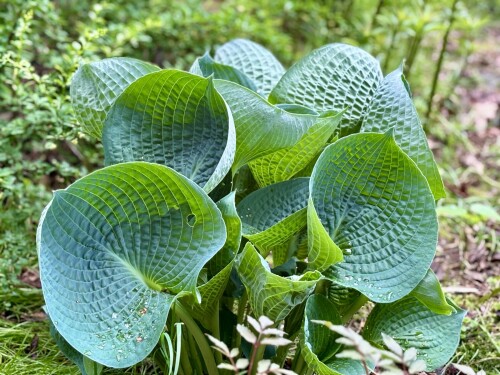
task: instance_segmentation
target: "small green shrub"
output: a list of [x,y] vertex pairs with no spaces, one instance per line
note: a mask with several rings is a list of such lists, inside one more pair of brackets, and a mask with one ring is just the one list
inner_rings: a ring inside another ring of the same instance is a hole
[[[343,44],[330,44],[312,52],[286,71],[274,55],[256,43],[239,39],[220,46],[212,59],[208,54],[196,60],[189,72],[162,69],[132,58],[112,58],[81,66],[71,81],[71,98],[83,131],[102,140],[106,167],[79,179],[64,190],[57,190],[41,217],[37,237],[42,286],[48,312],[62,346],[84,371],[100,372],[100,365],[121,368],[133,365],[149,355],[165,363],[165,356],[155,356],[155,347],[167,354],[163,333],[179,332],[173,327],[180,320],[185,324],[179,372],[216,374],[223,358],[210,349],[205,332],[250,356],[247,331],[241,328],[245,315],[266,316],[298,343],[293,369],[321,374],[360,374],[368,364],[354,358],[337,357],[347,343],[317,321],[328,321],[335,325],[346,324],[368,300],[375,303],[361,334],[375,348],[396,343],[411,354],[411,361],[432,370],[444,365],[456,350],[464,311],[445,298],[437,278],[429,268],[435,252],[438,228],[435,201],[444,197],[444,189],[401,68],[383,77],[378,61],[361,49]],[[282,368],[287,356],[287,348],[270,342],[252,351],[253,364],[266,357]]]

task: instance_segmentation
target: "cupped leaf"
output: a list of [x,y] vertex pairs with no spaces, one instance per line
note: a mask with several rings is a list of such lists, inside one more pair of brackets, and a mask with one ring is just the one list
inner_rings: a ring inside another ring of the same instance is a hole
[[195,294],[197,278],[203,266],[224,244],[226,237],[225,225],[220,212],[203,190],[187,178],[167,167],[143,162],[135,162],[116,165],[99,170],[77,181],[66,189],[55,192],[38,231],[39,260],[43,290],[48,312],[57,329],[69,344],[89,358],[110,367],[127,367],[143,359],[155,346],[163,329],[170,306],[177,297],[188,293]]
[[423,304],[433,312],[437,314],[441,314],[450,315],[454,312],[454,308],[448,303],[440,285],[439,281],[433,271],[429,269],[424,277],[410,295],[418,299]]
[[327,147],[316,163],[310,182],[311,198],[318,216],[333,242],[344,251],[344,261],[329,268],[323,274],[337,283],[358,290],[376,302],[390,302],[401,298],[413,290],[425,275],[434,256],[437,240],[437,222],[434,198],[424,177],[416,165],[396,144],[391,132],[384,134],[367,133],[348,136]]
[[363,118],[361,132],[373,132],[384,133],[393,127],[395,141],[400,147],[417,165],[427,179],[436,200],[446,196],[441,178],[433,156],[427,142],[426,136],[407,87],[401,67],[385,77],[374,96]]
[[359,304],[360,298],[363,298],[366,303],[366,298],[358,291],[354,289],[348,288],[338,284],[332,283],[328,289],[328,298],[336,307],[343,321],[351,318],[351,316],[347,315],[350,311],[352,313],[351,307],[352,308],[360,305]]
[[218,62],[234,67],[252,79],[257,88],[257,92],[266,98],[281,77],[286,72],[281,64],[272,53],[257,43],[243,39],[235,39],[217,48],[214,59]]
[[288,103],[299,104],[315,110],[320,113],[332,110],[338,112],[347,109],[340,125],[340,136],[344,136],[358,130],[365,110],[383,77],[379,62],[365,51],[356,47],[344,44],[334,43],[320,48],[312,52],[293,65],[283,76],[269,96],[269,102],[274,103]]
[[142,160],[169,166],[203,187],[208,193],[219,184],[230,169],[233,161],[236,143],[234,125],[231,114],[223,99],[215,89],[212,80],[176,70],[165,70],[143,77],[131,84],[114,103],[107,116],[103,132],[103,142],[105,153],[105,160],[108,165],[129,161]]
[[435,314],[415,298],[410,296],[393,303],[387,304],[377,304],[370,314],[363,329],[363,337],[375,345],[383,346],[382,333],[390,336],[395,340],[405,349],[413,347],[417,349],[417,358],[426,361],[427,371],[431,371],[446,364],[454,353],[458,345],[460,337],[461,324],[466,312],[456,307],[456,311],[450,315]]
[[317,120],[317,115],[291,113],[270,104],[257,94],[237,84],[228,81],[216,80],[215,85],[231,109],[236,129],[236,155],[232,169],[234,173],[242,166],[253,160],[281,149],[295,145],[307,131]]
[[117,57],[119,58],[111,58],[80,66],[72,79],[70,89],[70,94],[75,114],[82,127],[83,132],[100,139],[105,118],[108,111],[119,95],[133,82],[144,75],[161,70],[157,66],[138,60],[131,58]]
[[287,278],[276,275],[271,272],[269,266],[265,260],[260,256],[251,243],[247,243],[243,251],[236,257],[236,268],[239,276],[247,291],[252,310],[256,316],[265,315],[274,321],[280,321],[284,319],[294,307],[302,303],[314,289],[317,282],[321,277],[320,273],[316,271],[312,272],[307,272],[300,277],[294,276]]
[[213,75],[213,78],[225,80],[233,82],[245,87],[253,91],[257,91],[255,84],[249,77],[237,69],[231,66],[218,63],[212,59],[208,52],[204,55],[196,59],[190,69],[190,73],[205,77],[209,77]]
[[249,165],[255,178],[260,186],[265,186],[290,179],[308,165],[313,159],[319,155],[335,131],[342,117],[342,113],[318,119],[316,123],[312,125],[297,143],[291,147],[279,150],[249,163]]
[[261,254],[266,255],[276,246],[282,244],[292,236],[300,231],[306,224],[306,206],[309,193],[309,178],[299,178],[271,185],[256,191],[248,195],[238,204],[237,209],[242,221],[242,230],[243,236],[250,240],[260,250]]
[[335,333],[323,325],[313,322],[313,320],[325,320],[337,325],[342,324],[340,316],[335,306],[325,297],[321,295],[312,295],[307,301],[304,316],[303,328],[300,335],[301,352],[309,368],[319,375],[356,375],[363,374],[365,371],[361,362],[350,359],[340,358],[335,357],[341,346],[335,340],[340,337]]

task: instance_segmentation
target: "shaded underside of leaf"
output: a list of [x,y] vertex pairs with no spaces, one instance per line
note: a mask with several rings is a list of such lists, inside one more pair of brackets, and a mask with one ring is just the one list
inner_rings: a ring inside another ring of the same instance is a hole
[[267,186],[252,193],[247,196],[238,204],[237,209],[242,220],[243,228],[243,235],[258,247],[262,254],[267,254],[273,247],[281,244],[305,227],[306,223],[306,210],[307,198],[309,194],[309,178],[299,178]]
[[143,77],[131,84],[114,103],[107,116],[103,132],[103,141],[106,165],[130,161],[142,160],[169,166],[195,182],[209,192],[221,181],[230,169],[233,161],[236,143],[234,125],[231,114],[220,94],[215,90],[212,80],[176,70],[165,70]]
[[280,150],[248,163],[255,178],[261,187],[287,180],[291,178],[307,166],[313,159],[319,155],[335,131],[342,117],[342,113],[328,117],[319,118],[315,124],[311,126],[298,142],[294,146]]
[[459,343],[462,320],[466,312],[456,307],[455,312],[449,316],[440,314],[436,314],[431,311],[414,297],[409,296],[393,303],[387,304],[377,304],[370,314],[363,329],[363,338],[379,346],[383,346],[382,332],[394,339],[405,349],[413,347],[417,349],[417,358],[425,360],[428,372],[444,365],[454,353]]
[[272,53],[257,43],[243,39],[235,39],[217,48],[214,59],[219,62],[234,67],[252,79],[257,88],[257,92],[266,98],[281,77],[285,72],[285,70],[279,61],[274,57]]
[[343,358],[336,358],[335,355],[340,349],[340,345],[334,341],[340,336],[323,325],[311,321],[314,320],[322,320],[330,322],[335,325],[342,325],[340,316],[335,307],[327,298],[321,295],[313,295],[307,300],[304,317],[303,329],[300,336],[301,347],[303,356],[310,369],[320,375],[357,375],[365,373],[363,366],[359,361]]
[[236,259],[236,267],[239,276],[247,291],[252,310],[256,316],[265,315],[274,321],[280,321],[284,319],[293,308],[303,302],[314,289],[315,285],[322,275],[318,272],[308,272],[300,277],[285,278],[271,273],[269,266],[265,260],[260,256],[251,243],[247,243],[242,253],[239,254]]
[[238,84],[256,92],[257,88],[252,80],[242,72],[231,66],[218,63],[213,60],[207,52],[204,56],[198,58],[193,64],[190,69],[190,73],[205,77],[213,76],[214,79],[220,79],[230,81]]
[[426,178],[434,195],[435,200],[445,197],[444,187],[435,161],[427,142],[426,136],[411,98],[405,86],[405,80],[402,70],[399,68],[386,76],[378,88],[363,118],[361,132],[373,132],[384,133],[393,127],[395,141],[405,153],[415,162]]
[[138,60],[131,58],[118,57],[114,58],[104,59],[100,61],[80,66],[71,81],[70,93],[75,114],[82,127],[82,131],[99,139],[101,138],[102,131],[104,120],[109,109],[120,94],[133,82],[137,79],[147,74],[161,70],[157,66]]
[[362,116],[379,83],[383,78],[379,63],[376,59],[361,49],[344,44],[337,43],[324,46],[312,52],[293,65],[283,76],[271,93],[268,100],[272,103],[286,103],[299,104],[315,110],[320,113],[332,110],[339,112],[347,109],[340,125],[340,136],[344,136],[358,130]]
[[434,255],[437,241],[437,222],[434,200],[426,180],[414,163],[396,144],[390,132],[383,134],[366,133],[348,136],[327,147],[318,160],[310,180],[310,195],[319,218],[335,244],[344,251],[344,260],[325,271],[324,275],[339,284],[358,290],[376,302],[390,302],[399,299],[415,288],[427,271]]
[[317,120],[316,115],[290,113],[271,104],[254,92],[235,83],[221,80],[214,80],[215,86],[229,106],[233,115],[236,132],[236,154],[233,166],[233,174],[242,166],[253,160],[281,149],[294,146],[307,131]]
[[196,292],[196,282],[203,265],[223,246],[226,236],[225,226],[219,210],[202,189],[183,176],[167,167],[143,162],[136,162],[116,165],[99,170],[77,181],[66,189],[55,192],[38,231],[39,261],[44,296],[48,311],[57,329],[70,345],[91,359],[111,367],[127,367],[143,359],[154,348],[163,329],[170,306],[177,296]]

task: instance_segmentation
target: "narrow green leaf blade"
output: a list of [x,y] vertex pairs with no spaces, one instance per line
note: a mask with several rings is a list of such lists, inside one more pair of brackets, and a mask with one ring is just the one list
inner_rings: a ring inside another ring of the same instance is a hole
[[138,60],[130,58],[119,57],[117,58],[111,58],[80,66],[72,79],[70,89],[70,94],[75,114],[82,127],[82,131],[100,140],[105,118],[108,111],[119,95],[133,82],[137,79],[147,74],[161,70],[157,66]]
[[112,164],[142,160],[169,166],[203,187],[208,193],[221,181],[230,169],[233,161],[236,144],[234,125],[231,114],[220,94],[215,90],[212,80],[176,70],[164,70],[143,77],[131,84],[114,103],[107,116],[103,132],[103,140],[106,164]]
[[234,174],[238,169],[252,160],[266,155],[278,150],[295,145],[307,131],[317,120],[317,116],[306,114],[297,114],[291,113],[270,104],[256,93],[232,82],[220,80],[215,80],[215,85],[231,109],[236,129],[236,154],[232,169]]
[[436,200],[446,197],[442,180],[430,149],[422,126],[410,95],[405,86],[405,79],[401,67],[386,76],[380,85],[363,118],[361,132],[371,132],[384,133],[393,127],[395,141],[401,148],[417,165],[427,179]]
[[290,179],[291,178],[306,167],[313,159],[319,155],[335,131],[342,117],[342,113],[327,117],[319,118],[315,124],[311,126],[298,142],[293,146],[289,148],[279,150],[249,163],[249,165],[255,178],[260,186],[265,186]]
[[230,81],[238,84],[256,92],[257,90],[255,83],[247,76],[236,68],[226,65],[218,63],[212,59],[207,52],[205,55],[196,59],[190,69],[190,73],[205,77],[209,77],[213,75],[213,79],[220,79]]
[[431,371],[446,364],[454,353],[459,343],[461,324],[466,312],[457,307],[455,312],[449,316],[440,314],[436,314],[431,311],[414,297],[409,296],[393,303],[387,304],[377,304],[370,314],[363,330],[363,337],[377,346],[383,346],[382,332],[394,338],[405,350],[413,347],[417,349],[417,358],[424,360],[427,366],[427,371]]
[[46,212],[38,232],[39,260],[42,285],[48,312],[57,329],[70,345],[93,360],[111,367],[126,367],[138,362],[148,355],[157,343],[164,326],[170,306],[177,297],[188,293],[196,294],[196,284],[200,270],[224,244],[226,237],[225,225],[219,210],[202,189],[187,178],[167,167],[143,162],[119,164],[99,170],[77,181],[66,189],[57,191]]
[[332,110],[338,112],[347,109],[340,125],[340,136],[344,136],[357,131],[361,124],[361,120],[369,102],[376,90],[379,83],[383,78],[378,61],[362,49],[344,44],[336,43],[325,46],[313,51],[293,65],[283,76],[269,96],[269,102],[274,103],[286,103],[299,104],[315,110],[320,113]]
[[257,92],[264,97],[268,95],[284,73],[285,69],[272,53],[260,45],[249,40],[241,39],[235,39],[223,45],[217,49],[214,58],[217,62],[234,67],[252,79],[257,88]]
[[454,311],[454,308],[448,303],[440,285],[439,281],[433,271],[429,269],[424,277],[417,286],[410,294],[419,300],[423,304],[433,312],[437,314],[451,315]]
[[271,273],[269,266],[265,260],[260,256],[251,243],[247,243],[243,251],[237,256],[235,265],[241,280],[247,291],[252,309],[256,316],[265,315],[274,321],[280,321],[284,319],[294,307],[298,305],[304,301],[314,289],[317,282],[321,277],[320,273],[316,271],[312,272],[307,272],[300,277],[285,278]]
[[292,236],[300,231],[306,224],[306,210],[307,198],[309,194],[309,178],[299,178],[271,185],[256,191],[248,195],[238,204],[237,209],[242,221],[242,230],[243,236],[253,242],[263,255],[267,255],[272,248],[282,244]]
[[437,221],[434,199],[425,178],[415,164],[396,144],[390,132],[384,134],[365,133],[348,136],[327,147],[318,160],[311,177],[310,192],[318,217],[334,242],[344,253],[344,260],[322,273],[337,283],[360,291],[374,301],[387,303],[401,298],[413,290],[425,275],[433,258],[437,242]]

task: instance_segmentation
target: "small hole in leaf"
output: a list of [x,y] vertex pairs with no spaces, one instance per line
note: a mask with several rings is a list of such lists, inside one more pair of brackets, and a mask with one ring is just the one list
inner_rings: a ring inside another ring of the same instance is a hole
[[196,215],[192,214],[188,215],[186,219],[187,223],[190,227],[194,227],[194,226],[196,222]]

